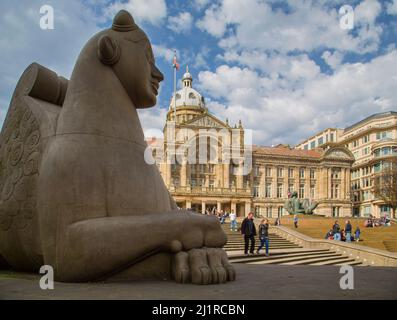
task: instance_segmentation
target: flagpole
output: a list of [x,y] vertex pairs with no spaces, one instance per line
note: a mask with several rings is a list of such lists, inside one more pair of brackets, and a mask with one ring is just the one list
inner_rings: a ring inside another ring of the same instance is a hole
[[174,62],[175,60],[174,67],[174,121],[176,125],[176,75],[177,67],[176,62],[177,64],[176,55],[176,49],[174,52],[175,57]]
[[176,124],[176,65],[174,68],[174,120]]

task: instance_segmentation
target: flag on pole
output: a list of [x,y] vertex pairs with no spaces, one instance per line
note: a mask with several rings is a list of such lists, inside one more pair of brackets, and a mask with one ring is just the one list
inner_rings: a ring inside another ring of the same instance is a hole
[[180,66],[178,62],[177,61],[176,51],[174,51],[173,67],[177,70],[179,71]]

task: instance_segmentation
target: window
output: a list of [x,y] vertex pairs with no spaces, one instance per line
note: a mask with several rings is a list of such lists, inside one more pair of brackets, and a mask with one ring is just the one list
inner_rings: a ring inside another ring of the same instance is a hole
[[258,196],[259,198],[259,186],[254,186],[252,191],[253,195],[253,197],[257,198]]
[[312,185],[310,187],[310,198],[313,199],[315,198],[315,187],[316,186]]
[[266,177],[271,177],[272,170],[271,167],[266,167]]
[[259,166],[254,166],[253,171],[254,177],[259,177],[260,173]]
[[315,146],[315,141],[312,141],[310,144],[310,149],[314,149],[316,145]]
[[332,132],[330,135],[330,141],[333,142],[334,142],[334,135]]
[[362,138],[363,144],[369,142],[370,140],[370,135],[367,135]]
[[284,207],[280,206],[279,208],[278,206],[278,216],[280,219],[283,215],[284,211]]
[[339,197],[339,184],[331,184],[331,198],[334,199],[338,199]]
[[196,99],[195,95],[192,93],[189,94],[189,99]]
[[277,170],[277,176],[278,178],[282,178],[283,176],[283,168],[282,167],[278,167]]
[[267,218],[271,218],[272,216],[272,207],[266,207],[266,216]]
[[338,207],[332,207],[332,216],[335,218],[339,217],[340,208]]
[[358,140],[356,140],[352,142],[352,147],[354,148],[358,146]]
[[305,197],[305,187],[302,183],[299,188],[299,198],[301,198],[301,199]]
[[309,148],[308,144],[307,144],[306,145],[305,144],[303,148],[305,149],[303,150],[308,150]]
[[294,169],[293,168],[289,168],[288,171],[288,178],[293,178],[294,174]]
[[367,148],[362,149],[362,155],[364,156],[370,154],[370,147],[365,147]]
[[376,135],[376,140],[382,140],[392,138],[392,132],[390,131],[385,131],[381,132],[377,132]]
[[331,173],[331,178],[334,179],[339,179],[340,177],[341,172],[341,168],[332,168]]
[[283,196],[283,186],[282,184],[278,184],[277,187],[277,198],[282,198]]
[[179,187],[180,185],[180,181],[179,177],[173,177],[173,184],[175,187]]
[[210,179],[209,182],[209,190],[214,190],[215,184],[213,179]]
[[323,136],[322,138],[321,136],[318,140],[318,144],[319,146],[323,144],[324,142]]
[[294,185],[290,183],[288,186],[288,193],[292,193],[294,190]]
[[315,171],[316,170],[312,169],[310,171],[310,179],[315,179]]
[[365,217],[369,217],[371,214],[371,207],[369,206],[364,206],[363,209],[363,216]]
[[299,175],[300,178],[303,179],[305,178],[305,169],[304,168],[300,168]]
[[265,197],[267,198],[271,198],[271,184],[269,183],[267,183],[265,187]]

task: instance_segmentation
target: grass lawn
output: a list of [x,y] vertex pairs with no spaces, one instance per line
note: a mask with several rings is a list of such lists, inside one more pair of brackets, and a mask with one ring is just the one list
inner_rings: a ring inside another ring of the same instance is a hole
[[[378,249],[391,251],[392,252],[397,252],[397,224],[393,222],[390,227],[364,228],[364,219],[351,218],[350,220],[354,232],[358,224],[361,230],[361,235],[359,244]],[[298,229],[295,229],[293,223],[293,216],[283,217],[281,221],[283,225],[313,238],[324,239],[326,234],[332,227],[335,220],[334,218],[330,218],[307,216],[303,215],[299,216]],[[346,218],[339,218],[338,221],[342,229],[344,229]]]

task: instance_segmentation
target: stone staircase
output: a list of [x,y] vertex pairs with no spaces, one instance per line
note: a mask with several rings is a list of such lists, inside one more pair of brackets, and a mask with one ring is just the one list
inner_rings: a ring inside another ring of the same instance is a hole
[[[266,257],[263,249],[260,254],[248,255],[249,256],[244,255],[244,241],[240,231],[236,232],[230,231],[228,223],[222,226],[228,237],[228,242],[224,247],[231,263],[256,264],[254,265],[263,264],[299,265],[334,265],[338,266],[345,265],[353,265],[351,266],[363,265],[362,262],[332,250],[324,249],[313,249],[305,248],[269,231],[269,251],[270,255]],[[256,237],[255,252],[259,244],[259,239]]]

